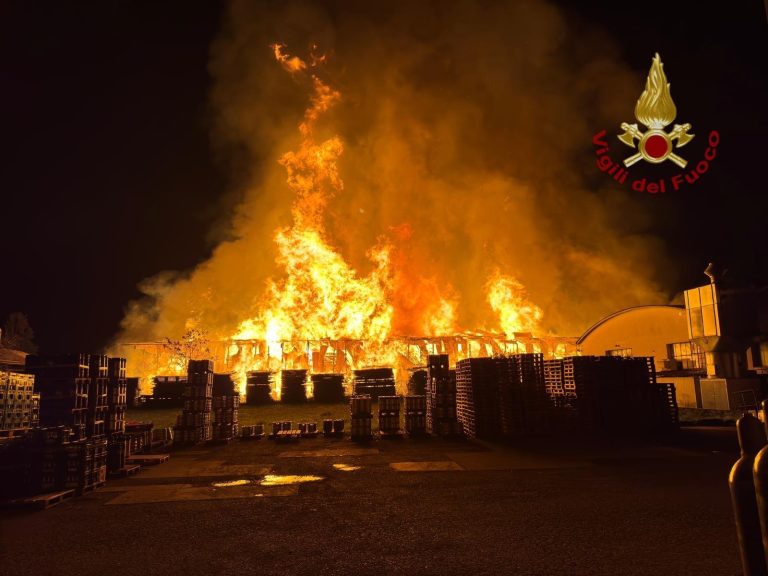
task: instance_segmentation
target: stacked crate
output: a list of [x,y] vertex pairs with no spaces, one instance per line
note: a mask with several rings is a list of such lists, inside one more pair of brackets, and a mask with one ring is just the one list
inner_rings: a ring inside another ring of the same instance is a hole
[[104,438],[106,434],[106,424],[108,408],[108,376],[109,362],[107,356],[101,355],[90,355],[89,371],[90,379],[88,390],[88,402],[87,429],[86,433],[89,438]]
[[398,396],[380,396],[378,400],[379,417],[378,420],[380,436],[399,436],[401,433],[400,419],[401,405],[401,398]]
[[370,368],[354,370],[354,380],[353,389],[355,395],[368,395],[374,400],[381,396],[395,396],[396,390],[394,372],[391,367],[385,367],[383,368]]
[[17,437],[26,433],[29,429],[38,427],[39,422],[39,394],[34,393],[35,375],[4,371],[0,371],[0,439]]
[[343,402],[345,396],[343,383],[344,375],[340,374],[329,373],[327,374],[312,374],[311,378],[313,389],[313,397],[315,402],[324,403],[336,403]]
[[59,490],[75,489],[80,494],[103,485],[106,479],[107,444],[105,439],[71,440],[71,431],[63,426],[36,429],[24,442],[24,456],[25,460],[24,491],[28,494],[37,494]]
[[372,436],[372,400],[370,395],[354,395],[350,401],[351,423],[351,436],[353,440],[369,440]]
[[125,424],[125,436],[129,442],[128,451],[128,456],[141,453],[150,450],[152,444],[153,422],[140,422],[132,421]]
[[251,405],[263,405],[272,403],[272,393],[273,373],[269,371],[251,371],[247,373],[246,386],[246,402]]
[[184,408],[182,412],[177,418],[177,424],[174,428],[174,444],[193,444],[211,440],[211,419],[213,376],[213,362],[209,360],[189,360],[187,383],[184,389]]
[[239,395],[236,384],[232,373],[214,373],[212,388],[212,393],[214,397],[221,396],[226,396]]
[[[502,373],[507,367],[506,363],[496,358],[467,358],[456,363],[456,398],[457,416],[462,425],[464,434],[470,438],[493,438],[501,435],[500,416],[501,403],[499,401],[500,392],[508,383],[508,378]],[[507,398],[508,404],[512,400]]]
[[130,440],[125,433],[125,426],[127,403],[126,360],[122,358],[109,358],[108,367],[106,432],[107,436],[107,468],[109,473],[116,473],[125,468],[127,458],[130,454]]
[[239,394],[230,394],[229,395],[213,396],[212,440],[217,441],[227,441],[237,437],[238,431]]
[[[575,356],[562,359],[563,388],[566,396],[575,408],[579,426],[587,431],[640,432],[653,427],[656,394],[663,397],[666,392],[657,392],[654,359],[647,357],[591,356]],[[669,412],[671,404],[665,401]]]
[[441,355],[430,355],[428,359],[426,393],[426,422],[428,431],[436,435],[450,437],[462,435],[462,427],[457,417],[456,370],[449,370],[449,358],[447,354]]
[[550,359],[543,362],[545,388],[547,393],[553,406],[560,408],[566,408],[571,405],[575,396],[575,392],[566,390],[565,385],[563,371],[564,368],[562,359]]
[[281,391],[280,396],[281,402],[288,403],[303,403],[307,401],[306,383],[307,377],[307,369],[297,369],[295,370],[283,370],[281,374]]
[[107,440],[104,438],[90,438],[85,443],[85,463],[83,469],[84,470],[81,484],[79,488],[80,492],[87,491],[103,485],[106,480],[107,468],[107,453],[108,455]]
[[88,410],[90,374],[90,356],[85,353],[59,356],[39,356],[29,355],[26,359],[26,372],[35,375],[35,383],[40,395],[40,424],[44,426],[67,426],[71,431],[73,440],[85,439]]
[[502,386],[500,397],[501,434],[505,436],[524,434],[540,434],[548,432],[552,413],[552,405],[547,391],[543,355],[539,353],[514,354],[499,360],[507,364],[506,370],[500,370],[500,381]]
[[184,402],[184,390],[187,383],[187,377],[178,375],[158,375],[153,377],[153,387],[151,401],[152,407],[165,408],[175,408],[182,407]]
[[422,395],[410,395],[405,397],[405,429],[406,433],[412,436],[420,436],[425,434],[427,428],[426,419],[427,405],[426,396]]

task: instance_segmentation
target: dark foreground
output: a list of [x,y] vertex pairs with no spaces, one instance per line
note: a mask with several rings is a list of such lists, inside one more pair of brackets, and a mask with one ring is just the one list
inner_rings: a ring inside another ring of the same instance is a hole
[[[525,449],[432,439],[375,441],[363,446],[344,440],[311,439],[288,445],[261,440],[173,453],[171,460],[127,479],[109,481],[104,488],[42,512],[4,512],[0,524],[0,575],[238,575],[349,574],[692,575],[737,575],[740,569],[727,485],[728,470],[737,455],[733,429],[685,429],[675,447],[646,445],[630,442],[540,442]],[[299,484],[261,485],[264,475],[317,475],[324,480]],[[333,464],[361,467],[349,472]]]

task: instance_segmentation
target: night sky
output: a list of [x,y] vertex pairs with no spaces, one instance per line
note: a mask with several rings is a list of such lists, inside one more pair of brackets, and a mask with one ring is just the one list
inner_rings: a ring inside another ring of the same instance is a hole
[[[22,0],[0,3],[0,103],[3,113],[0,164],[2,243],[0,321],[11,311],[26,312],[43,352],[100,350],[117,331],[126,303],[139,296],[138,282],[163,270],[186,270],[207,258],[216,242],[215,232],[229,220],[234,202],[225,161],[212,152],[208,65],[209,47],[218,32],[223,5],[217,2],[146,2],[110,1],[87,3]],[[609,2],[561,4],[576,28],[584,21],[601,28],[621,46],[621,60],[646,75],[653,52],[661,52],[678,110],[678,121],[691,122],[702,142],[708,130],[717,129],[722,137],[718,158],[702,183],[682,193],[646,197],[656,216],[651,232],[663,240],[672,259],[678,263],[679,290],[701,283],[704,265],[713,259],[735,284],[768,284],[768,174],[765,169],[768,152],[768,39],[765,6],[761,0],[723,3],[718,12],[703,3],[648,2],[626,3]],[[585,174],[595,160],[590,141],[584,142]]]

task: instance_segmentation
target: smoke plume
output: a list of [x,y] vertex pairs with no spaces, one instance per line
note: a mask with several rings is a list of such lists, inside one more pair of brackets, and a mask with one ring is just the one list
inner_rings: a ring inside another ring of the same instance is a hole
[[211,338],[231,338],[244,320],[258,316],[269,282],[285,273],[276,261],[275,232],[291,223],[294,196],[279,158],[300,146],[299,126],[313,89],[310,74],[285,72],[290,62],[276,62],[271,45],[276,42],[314,67],[324,83],[340,93],[340,100],[316,122],[317,141],[337,135],[345,147],[337,168],[343,184],[328,197],[320,215],[328,241],[362,277],[374,270],[368,251],[384,238],[391,244],[392,335],[422,335],[447,329],[503,329],[499,311],[489,303],[488,280],[502,274],[507,289],[524,290],[543,334],[577,335],[603,315],[624,307],[667,300],[655,282],[663,265],[656,241],[644,235],[648,217],[628,192],[593,184],[592,133],[630,115],[642,80],[617,61],[608,39],[547,2],[400,1],[374,2],[242,2],[230,3],[220,34],[210,49],[215,151],[237,178],[241,200],[228,234],[209,259],[187,274],[163,274],[142,283],[146,298],[129,306],[119,341],[151,341],[178,337],[190,328],[203,328]]

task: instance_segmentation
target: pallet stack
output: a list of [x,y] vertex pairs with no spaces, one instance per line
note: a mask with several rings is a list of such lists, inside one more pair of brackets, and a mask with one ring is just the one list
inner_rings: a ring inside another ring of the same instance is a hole
[[90,357],[87,353],[57,356],[41,356],[29,355],[26,359],[26,372],[35,375],[35,383],[40,395],[40,424],[44,426],[65,426],[71,430],[72,440],[78,440],[87,438],[86,430],[88,410],[90,375]]
[[174,428],[174,444],[194,444],[210,440],[212,435],[211,422],[213,375],[213,362],[209,360],[189,360],[187,383],[184,389],[184,408],[182,412],[177,418],[177,424]]
[[153,422],[143,422],[131,421],[126,423],[125,428],[125,435],[129,442],[128,456],[142,453],[151,449],[152,442]]
[[27,495],[34,495],[61,490],[73,489],[79,494],[92,490],[103,485],[106,479],[106,462],[107,456],[105,439],[72,440],[71,430],[63,426],[35,429],[23,442],[23,474],[19,477],[23,485],[17,488],[17,492]]
[[505,371],[507,367],[506,362],[501,362],[496,358],[467,358],[456,363],[456,388],[457,416],[462,425],[464,434],[470,438],[494,438],[501,435],[499,395],[503,387],[502,381],[507,380]]
[[106,424],[108,408],[108,395],[107,391],[108,383],[108,371],[109,361],[106,355],[90,355],[89,372],[90,380],[88,390],[88,400],[87,429],[86,433],[89,438],[104,438],[106,435]]
[[252,405],[263,405],[273,403],[272,395],[273,373],[269,371],[251,371],[247,373],[246,388],[246,403]]
[[678,407],[676,399],[676,391],[674,383],[658,383],[651,386],[650,426],[652,432],[665,433],[674,433],[679,431],[679,416]]
[[427,426],[426,418],[427,406],[426,395],[410,395],[405,397],[405,432],[411,436],[421,436],[426,434]]
[[355,395],[368,395],[374,400],[381,396],[392,396],[396,395],[396,388],[393,368],[388,367],[383,368],[370,368],[354,370],[353,374],[354,378],[353,390]]
[[35,377],[31,375],[8,371],[0,371],[0,439],[18,437],[24,435],[29,430],[39,425],[39,395],[34,392]]
[[125,433],[127,401],[126,362],[125,358],[109,358],[108,365],[106,433],[107,437],[107,470],[109,474],[119,474],[126,469],[126,460],[130,453],[130,440]]
[[239,395],[238,389],[232,373],[214,373],[212,389],[212,393],[214,397],[221,396],[228,396]]
[[187,383],[187,377],[178,375],[158,375],[153,378],[153,387],[151,401],[152,407],[163,408],[161,407],[176,408],[183,406],[184,398],[184,390]]
[[344,374],[327,373],[329,374],[312,374],[311,379],[313,390],[313,397],[315,402],[322,403],[339,403],[344,401],[345,394],[343,382],[344,378]]
[[307,369],[297,369],[295,370],[283,370],[281,374],[281,391],[280,396],[281,402],[294,404],[307,402],[307,393],[306,389],[307,373]]
[[[372,400],[370,395],[354,395],[350,401],[351,423],[351,434],[352,440],[369,440],[372,436]],[[334,431],[336,427],[334,422]]]
[[379,415],[378,423],[380,435],[384,437],[391,436],[398,436],[402,434],[400,423],[401,401],[400,396],[380,396],[378,401]]
[[426,391],[427,408],[426,415],[427,431],[440,436],[453,437],[462,435],[462,427],[457,417],[456,378],[456,370],[449,370],[449,358],[447,354],[440,355],[429,355],[428,360]]
[[650,431],[654,428],[657,407],[668,414],[666,421],[675,422],[676,404],[672,397],[674,390],[657,388],[653,359],[648,357],[592,356],[575,356],[562,359],[562,388],[579,427],[584,430],[593,432],[608,431],[617,433]]
[[240,397],[236,394],[228,394],[230,395],[213,396],[212,436],[213,441],[228,441],[237,437],[238,433],[238,419],[239,403]]
[[499,360],[507,364],[506,370],[501,370],[500,416],[501,420],[501,435],[508,436],[527,434],[541,434],[549,431],[552,414],[552,404],[547,393],[543,355],[539,353],[524,353],[511,355]]
[[106,438],[90,438],[85,443],[85,463],[83,469],[83,473],[81,486],[78,491],[80,493],[102,486],[106,480],[107,472],[107,442]]

